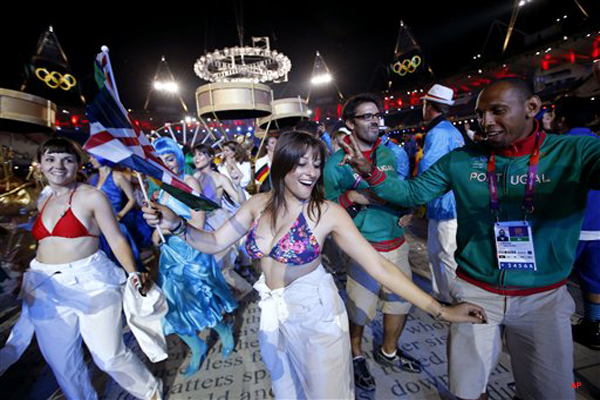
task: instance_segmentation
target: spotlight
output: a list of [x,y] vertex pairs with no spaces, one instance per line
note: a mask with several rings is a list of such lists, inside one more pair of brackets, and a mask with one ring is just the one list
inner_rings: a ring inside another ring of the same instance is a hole
[[311,80],[312,85],[317,85],[326,84],[332,82],[333,78],[332,77],[329,73],[327,73],[323,74],[314,76]]

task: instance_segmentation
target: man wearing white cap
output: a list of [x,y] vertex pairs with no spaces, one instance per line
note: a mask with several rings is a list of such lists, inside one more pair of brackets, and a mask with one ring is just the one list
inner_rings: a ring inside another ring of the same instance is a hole
[[[456,204],[453,192],[452,191],[427,203],[428,231],[428,241],[427,246],[434,292],[437,299],[451,304],[450,287],[456,276],[457,265],[455,259],[457,222],[456,215]],[[418,166],[419,176],[435,163],[440,158],[454,149],[464,145],[464,140],[461,134],[445,117],[450,106],[454,105],[452,89],[435,83],[423,98],[423,119],[426,124],[426,137],[423,152],[423,156]]]

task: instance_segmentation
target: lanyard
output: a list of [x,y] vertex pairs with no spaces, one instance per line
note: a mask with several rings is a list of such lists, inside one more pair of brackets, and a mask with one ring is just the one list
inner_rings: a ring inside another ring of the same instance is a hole
[[[540,155],[540,131],[538,130],[536,134],[534,149],[530,156],[525,193],[525,197],[523,203],[523,209],[529,214],[533,213],[534,209],[533,199],[534,195],[536,174],[537,174]],[[490,206],[497,219],[499,214],[500,209],[498,191],[498,185],[496,171],[495,151],[493,149],[488,159],[487,170],[488,185],[490,194]]]

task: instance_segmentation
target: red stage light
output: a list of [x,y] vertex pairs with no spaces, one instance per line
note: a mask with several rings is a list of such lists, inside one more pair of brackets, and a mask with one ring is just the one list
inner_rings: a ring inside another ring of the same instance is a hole
[[592,51],[592,58],[594,58],[595,59],[600,57],[600,36],[597,36],[592,45],[593,50]]
[[550,67],[551,59],[551,55],[549,54],[545,54],[541,62],[541,69],[545,71],[547,71]]

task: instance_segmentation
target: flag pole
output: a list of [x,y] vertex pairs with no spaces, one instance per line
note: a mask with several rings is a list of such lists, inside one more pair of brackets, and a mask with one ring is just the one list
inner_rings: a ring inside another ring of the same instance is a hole
[[[148,204],[149,205],[150,204],[150,200],[146,191],[145,186],[140,173],[136,171],[135,170],[137,178],[145,200]],[[156,225],[156,229],[160,238],[162,242],[162,243],[166,243],[166,241],[160,227]]]
[[105,45],[101,46],[101,50],[105,55],[107,59],[107,68],[110,75],[110,77],[112,89],[117,100],[120,102],[120,98],[118,92],[112,68],[112,64],[110,61],[109,52],[109,48]]
[[261,141],[258,152],[257,151],[256,159],[258,159],[260,153],[264,145],[267,138],[270,127],[272,121],[271,117],[267,123],[267,127],[264,135]]

